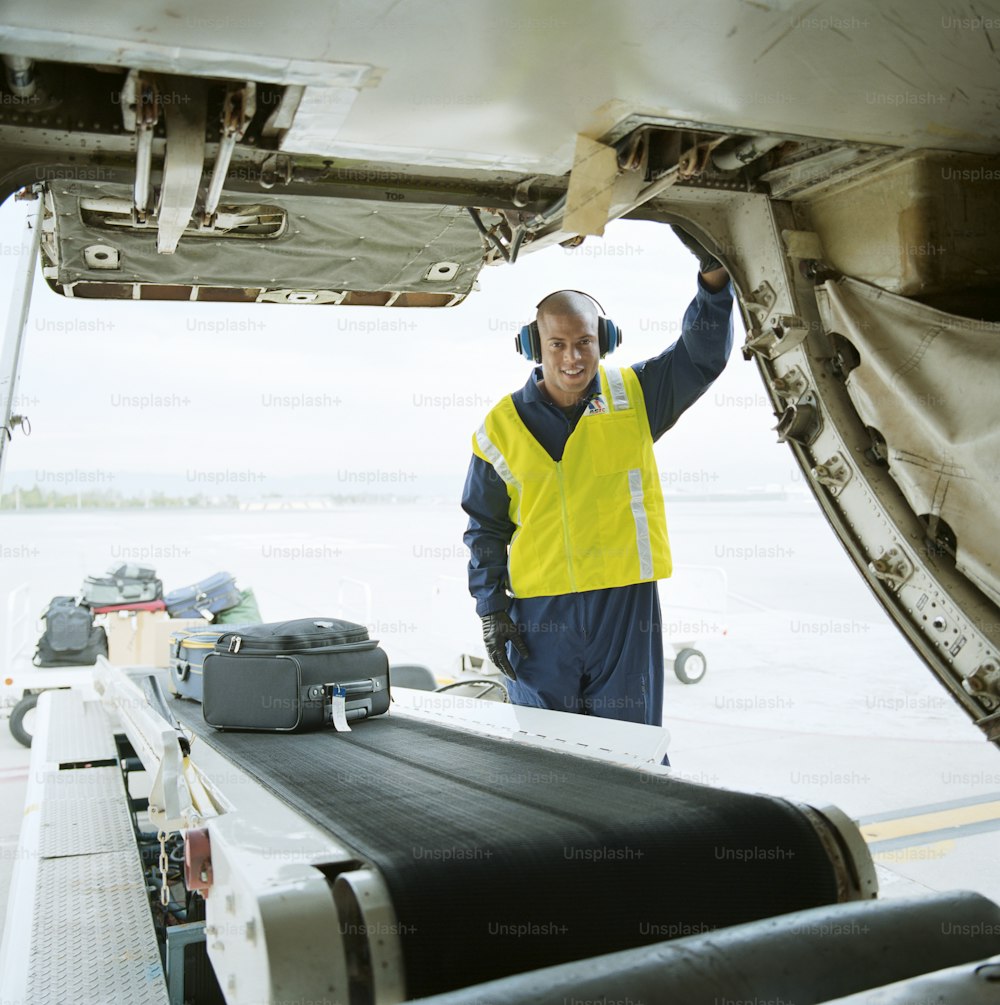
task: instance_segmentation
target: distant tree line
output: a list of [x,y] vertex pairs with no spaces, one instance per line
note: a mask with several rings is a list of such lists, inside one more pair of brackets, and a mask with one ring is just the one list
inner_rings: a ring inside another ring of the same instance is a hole
[[67,509],[92,508],[239,508],[239,499],[234,494],[222,497],[199,494],[188,496],[171,496],[163,492],[156,492],[140,495],[125,495],[115,490],[82,490],[78,492],[71,492],[47,489],[35,485],[29,489],[18,488],[0,495],[0,509]]
[[[114,490],[83,490],[72,492],[44,489],[36,485],[29,489],[19,488],[0,494],[0,510],[55,509],[158,509],[205,508],[238,509],[247,503],[235,495],[211,496],[203,494],[172,496],[164,492],[153,492],[142,495],[126,495]],[[417,500],[418,496],[397,496],[368,493],[318,495],[311,498],[328,500],[337,504],[412,502]],[[261,495],[257,501],[286,498],[276,492]]]

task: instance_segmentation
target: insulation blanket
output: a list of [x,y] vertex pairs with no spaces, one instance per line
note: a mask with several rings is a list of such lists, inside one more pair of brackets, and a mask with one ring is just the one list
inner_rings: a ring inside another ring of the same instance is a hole
[[817,302],[826,330],[846,336],[860,355],[860,364],[849,372],[847,390],[864,424],[878,430],[886,442],[890,472],[917,516],[944,520],[956,535],[956,566],[996,603],[1000,603],[1000,578],[996,543],[1000,538],[1000,509],[994,503],[1000,478],[1000,425],[997,421],[996,391],[1000,377],[1000,324],[953,316],[847,277],[817,287]]

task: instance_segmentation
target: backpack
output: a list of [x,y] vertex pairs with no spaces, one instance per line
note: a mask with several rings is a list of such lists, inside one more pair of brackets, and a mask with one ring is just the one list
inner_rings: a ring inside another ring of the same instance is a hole
[[41,667],[94,665],[98,654],[107,655],[107,638],[103,628],[94,626],[92,613],[87,606],[77,604],[74,597],[58,596],[52,599],[44,613],[45,629],[38,641],[33,661],[34,665]]

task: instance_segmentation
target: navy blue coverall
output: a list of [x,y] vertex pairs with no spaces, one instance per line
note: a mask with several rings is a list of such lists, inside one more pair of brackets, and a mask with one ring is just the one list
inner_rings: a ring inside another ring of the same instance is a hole
[[[463,540],[470,549],[469,584],[479,616],[508,609],[530,653],[525,659],[508,643],[508,655],[518,680],[505,682],[513,703],[656,725],[662,725],[663,687],[663,647],[657,582],[553,596],[511,599],[508,593],[507,555],[514,527],[509,518],[509,498],[505,484],[489,463],[473,455],[461,503],[470,520]],[[698,292],[685,312],[680,339],[660,355],[633,365],[641,386],[654,441],[675,424],[680,415],[706,391],[724,368],[733,344],[731,285],[713,293],[704,288],[699,277]],[[601,391],[598,374],[574,414],[568,417],[539,390],[540,365],[512,398],[521,420],[555,462],[559,461],[588,400]]]

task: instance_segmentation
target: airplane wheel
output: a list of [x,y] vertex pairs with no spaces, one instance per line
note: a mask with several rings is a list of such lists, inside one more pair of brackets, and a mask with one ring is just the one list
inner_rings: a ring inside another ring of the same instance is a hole
[[33,724],[34,714],[28,715],[34,710],[38,700],[38,694],[27,694],[15,706],[11,713],[9,725],[13,737],[25,747],[31,747],[33,734],[25,724],[26,716],[29,728]]
[[695,649],[686,648],[678,652],[674,661],[674,673],[683,684],[695,684],[701,682],[707,671],[707,660],[702,652]]

